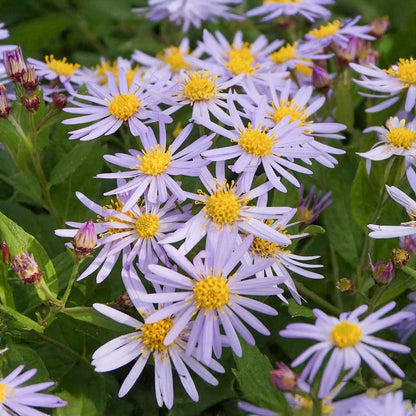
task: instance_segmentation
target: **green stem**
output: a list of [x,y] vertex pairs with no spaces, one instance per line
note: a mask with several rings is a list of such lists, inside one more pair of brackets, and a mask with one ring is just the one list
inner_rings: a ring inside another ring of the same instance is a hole
[[339,308],[333,305],[311,290],[306,287],[301,283],[300,282],[296,282],[296,286],[299,291],[302,295],[304,295],[309,298],[318,305],[330,312],[337,315],[341,312]]
[[64,308],[68,299],[77,276],[80,263],[79,259],[75,259],[75,261],[70,278],[66,289],[61,301]]
[[400,270],[402,271],[408,275],[416,279],[416,270],[413,269],[408,266],[403,266]]
[[57,306],[61,306],[62,304],[50,290],[48,287],[45,283],[43,279],[41,279],[38,285],[39,289],[41,289],[44,293],[46,296],[48,301],[52,302],[53,304]]
[[320,399],[314,399],[313,402],[313,416],[322,416],[322,404]]
[[75,314],[79,313],[90,312],[94,310],[94,308],[92,307],[79,307],[65,308],[65,307],[61,309],[61,312],[71,314]]
[[25,133],[18,122],[17,121],[12,114],[9,114],[8,119],[14,127],[25,143],[32,153],[33,149],[33,147],[32,143],[30,139]]
[[339,268],[338,263],[333,245],[331,243],[330,245],[330,255],[333,273],[331,273],[331,276],[333,281],[335,293],[335,302],[338,309],[343,310],[343,305],[342,300],[341,293],[336,287],[337,283],[339,279]]

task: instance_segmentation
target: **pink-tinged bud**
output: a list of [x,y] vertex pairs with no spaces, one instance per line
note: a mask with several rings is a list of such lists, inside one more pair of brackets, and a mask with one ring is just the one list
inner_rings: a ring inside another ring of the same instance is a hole
[[83,258],[90,254],[95,248],[97,244],[97,237],[93,221],[90,220],[84,224],[78,231],[74,237],[74,249],[76,254],[79,258]]
[[399,248],[395,248],[394,250],[393,248],[391,260],[395,268],[395,269],[399,269],[407,264],[409,260],[409,254],[406,250]]
[[353,281],[347,278],[343,278],[338,281],[336,286],[339,291],[343,293],[354,293],[355,289]]
[[68,99],[67,98],[65,94],[61,93],[55,93],[54,95],[53,93],[52,103],[55,108],[59,110],[61,110],[65,107],[66,107]]
[[351,62],[355,62],[356,58],[359,39],[354,36],[348,36],[349,40],[347,45],[344,49],[335,44],[333,48],[337,58],[337,61],[341,69],[346,69]]
[[382,19],[372,21],[369,25],[371,28],[371,30],[369,34],[379,39],[380,38],[384,35],[387,30],[389,26],[389,18],[387,17],[380,18]]
[[15,48],[17,49],[11,50],[7,50],[3,52],[3,58],[6,71],[9,76],[13,81],[17,82],[21,82],[22,77],[27,71],[27,67],[20,47]]
[[394,267],[392,262],[390,261],[386,263],[385,263],[381,261],[377,261],[375,265],[372,267],[373,277],[374,280],[377,284],[382,285],[389,285],[392,281],[394,277],[395,273]]
[[39,97],[37,94],[31,94],[27,96],[23,96],[21,100],[27,110],[35,112],[39,109],[40,102]]
[[276,362],[277,369],[270,371],[270,380],[273,385],[277,390],[285,392],[292,392],[297,386],[297,377],[295,373],[285,364],[281,362]]
[[9,103],[7,95],[7,91],[3,84],[0,84],[0,117],[5,119],[8,118],[11,108],[10,104]]
[[23,75],[21,79],[21,83],[25,90],[28,91],[32,91],[36,89],[39,83],[39,79],[37,75],[34,67],[30,66],[28,66],[26,71]]
[[315,65],[312,69],[312,83],[315,88],[319,91],[324,92],[328,91],[329,87],[330,87],[331,81],[330,77],[327,71],[323,68],[316,66]]
[[133,308],[134,306],[127,292],[125,291],[123,292],[122,292],[116,302],[116,306],[120,309],[122,309],[124,310]]
[[9,254],[9,248],[6,242],[7,241],[3,241],[0,245],[1,247],[3,261],[6,265],[7,264],[9,263],[10,252]]
[[360,52],[357,62],[361,65],[366,66],[376,65],[378,63],[379,59],[379,52],[372,49],[370,49],[364,52]]
[[416,253],[416,236],[405,236],[400,238],[399,243],[400,247],[408,252],[409,252],[415,255]]
[[12,267],[16,272],[23,283],[28,284],[34,284],[39,282],[42,277],[42,273],[40,269],[33,256],[25,252],[18,255],[15,255],[10,263]]

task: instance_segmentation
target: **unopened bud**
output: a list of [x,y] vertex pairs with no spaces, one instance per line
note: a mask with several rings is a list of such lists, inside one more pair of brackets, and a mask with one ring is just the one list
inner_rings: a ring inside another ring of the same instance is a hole
[[6,264],[10,263],[9,262],[9,256],[10,256],[9,252],[9,248],[6,242],[7,241],[3,241],[0,245],[1,247],[3,262]]
[[28,91],[32,91],[36,89],[39,83],[39,79],[33,66],[29,66],[28,68],[27,66],[27,70],[23,75],[21,79],[21,83],[25,90]]
[[391,260],[393,264],[395,269],[399,269],[407,264],[409,260],[409,254],[406,250],[399,248],[395,248],[392,252]]
[[80,228],[74,237],[74,241],[73,244],[76,255],[80,258],[83,258],[89,255],[95,248],[97,244],[97,237],[93,221],[89,220]]
[[369,25],[371,28],[371,30],[369,34],[379,39],[380,38],[384,35],[387,30],[389,26],[389,18],[387,17],[380,18],[382,19],[372,21]]
[[117,298],[116,305],[117,307],[124,310],[133,308],[134,306],[127,292],[125,291],[123,292],[122,292],[118,299]]
[[25,252],[18,255],[15,255],[10,263],[12,267],[16,272],[21,281],[26,284],[34,284],[39,282],[42,277],[42,273],[32,254]]
[[0,84],[0,117],[5,119],[8,118],[11,108],[10,104],[9,103],[7,95],[7,91],[3,84]]
[[338,281],[336,286],[339,291],[343,293],[352,293],[356,290],[355,289],[353,281],[347,278],[343,278]]
[[56,109],[61,110],[67,105],[67,100],[68,102],[66,95],[62,93],[56,93],[53,95],[52,102],[53,105]]
[[410,236],[405,236],[400,238],[399,243],[400,247],[410,253],[415,254],[416,254],[416,236],[408,235]]
[[270,380],[273,385],[277,390],[285,392],[292,392],[297,386],[297,375],[285,364],[281,362],[276,362],[277,369],[270,371]]
[[29,94],[31,95],[23,96],[22,98],[22,102],[27,110],[35,112],[39,109],[40,102],[39,97],[37,94]]
[[323,68],[316,66],[315,65],[312,69],[312,83],[314,87],[318,90],[322,92],[324,92],[328,91],[329,87],[330,87],[331,81],[330,77],[327,71]]
[[388,285],[392,282],[395,273],[393,263],[390,261],[386,263],[385,263],[381,261],[377,261],[375,265],[374,265],[372,269],[373,273],[373,278],[376,283],[380,285]]
[[27,71],[27,67],[20,47],[15,48],[17,49],[11,50],[7,50],[3,52],[4,65],[7,73],[12,80],[16,82],[21,82],[22,77]]

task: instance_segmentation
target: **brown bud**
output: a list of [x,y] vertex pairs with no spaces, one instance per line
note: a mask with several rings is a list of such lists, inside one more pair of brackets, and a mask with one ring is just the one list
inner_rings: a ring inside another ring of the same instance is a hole
[[7,91],[3,84],[0,84],[0,117],[5,119],[8,118],[11,108],[10,104],[9,103],[7,95]]
[[395,273],[393,263],[390,261],[386,263],[385,263],[381,261],[377,261],[375,265],[374,265],[372,269],[373,273],[373,278],[375,282],[376,283],[380,285],[389,285],[392,281],[394,277]]
[[54,95],[53,93],[52,103],[55,108],[59,110],[62,110],[67,104],[67,98],[65,94],[61,93],[55,93]]
[[405,250],[401,248],[394,248],[392,252],[391,260],[393,264],[395,269],[399,269],[407,264],[409,260],[409,253]]
[[39,83],[39,79],[33,66],[29,66],[28,68],[27,66],[27,70],[23,75],[21,79],[21,83],[25,90],[28,91],[32,91],[36,89]]
[[27,67],[20,47],[15,48],[17,49],[11,50],[7,50],[3,52],[4,65],[7,73],[12,80],[16,82],[20,82],[23,76],[27,72]]
[[38,265],[35,260],[33,255],[25,252],[14,256],[11,262],[11,265],[18,275],[21,281],[26,284],[34,284],[39,282],[42,277],[42,273]]
[[37,94],[30,94],[26,96],[23,96],[22,98],[22,102],[27,110],[35,112],[39,109],[40,102],[39,97]]
[[1,247],[3,262],[6,264],[10,263],[9,262],[9,256],[10,256],[9,252],[9,248],[6,242],[7,241],[3,241],[0,245]]
[[355,289],[353,281],[347,278],[343,278],[338,281],[336,286],[339,291],[343,293],[352,293],[356,290]]
[[116,306],[121,309],[129,309],[134,307],[134,306],[127,292],[125,291],[123,292],[122,292],[116,302]]

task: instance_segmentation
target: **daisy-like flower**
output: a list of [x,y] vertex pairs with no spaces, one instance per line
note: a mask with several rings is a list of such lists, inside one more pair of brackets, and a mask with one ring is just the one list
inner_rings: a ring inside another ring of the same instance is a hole
[[327,9],[321,6],[326,5],[333,4],[335,0],[263,0],[263,4],[250,10],[246,13],[249,17],[265,15],[261,20],[262,22],[274,19],[282,16],[293,16],[297,14],[300,14],[310,21],[313,21],[318,18],[328,19],[331,14]]
[[[119,397],[125,396],[139,378],[149,359],[153,357],[154,367],[155,393],[157,402],[160,407],[164,404],[168,409],[172,408],[174,399],[173,378],[173,369],[175,369],[185,390],[193,401],[199,401],[199,396],[189,371],[187,367],[208,383],[212,385],[217,385],[218,381],[194,356],[185,354],[187,347],[187,331],[182,331],[165,346],[164,340],[179,318],[167,317],[149,324],[145,323],[126,314],[102,304],[93,304],[94,308],[99,312],[115,321],[133,328],[134,332],[123,335],[108,342],[95,351],[92,357],[92,364],[97,372],[105,372],[114,370],[134,361],[135,362],[119,390]],[[138,303],[135,291],[129,290],[130,297],[143,319],[155,312],[155,308],[150,304]],[[130,288],[139,286],[144,290],[139,278],[135,272],[130,269],[129,271],[123,270],[124,280]],[[205,366],[218,372],[224,372],[223,366],[211,359]]]
[[395,302],[391,302],[360,321],[359,317],[368,310],[368,305],[362,305],[351,312],[342,313],[339,318],[329,316],[319,309],[314,309],[313,312],[317,319],[315,324],[294,323],[287,326],[285,330],[279,331],[282,337],[291,338],[312,339],[318,343],[306,349],[291,365],[295,367],[310,359],[299,377],[308,383],[312,383],[326,356],[330,353],[330,357],[323,370],[318,396],[322,398],[327,397],[337,382],[342,371],[348,371],[344,378],[344,382],[351,378],[360,368],[362,360],[367,363],[374,372],[386,382],[391,383],[392,378],[383,366],[383,364],[400,377],[404,377],[404,373],[380,348],[400,353],[410,353],[410,348],[401,344],[381,339],[371,335],[383,329],[388,328],[406,319],[412,318],[414,314],[407,312],[398,312],[386,317],[382,317],[395,307]]
[[304,225],[308,225],[316,221],[319,216],[332,202],[331,195],[331,191],[323,195],[321,191],[315,192],[315,185],[312,186],[308,194],[304,198],[304,188],[301,184],[299,191],[299,202],[298,215],[299,219]]
[[413,127],[413,123],[407,123],[406,120],[395,117],[390,117],[386,123],[386,127],[371,127],[364,130],[364,133],[374,131],[378,134],[379,142],[374,145],[370,151],[363,153],[357,153],[361,156],[370,160],[383,160],[395,155],[403,156],[407,159],[413,160],[416,156],[416,131]]
[[182,25],[182,31],[187,32],[191,26],[200,28],[202,22],[206,20],[216,22],[219,17],[228,20],[243,20],[244,17],[233,14],[230,10],[230,4],[239,4],[243,0],[148,0],[149,8],[136,8],[132,10],[140,14],[148,11],[146,16],[149,20],[158,21],[167,18],[176,25]]
[[381,95],[371,94],[361,94],[366,96],[373,97],[386,98],[386,100],[377,105],[366,109],[367,112],[377,112],[389,107],[400,99],[398,95],[402,90],[406,90],[405,111],[410,112],[416,103],[416,62],[412,57],[408,59],[399,58],[399,61],[388,69],[381,69],[374,65],[367,66],[351,63],[350,66],[357,72],[361,74],[362,80],[353,80],[360,86],[373,91],[385,93]]
[[275,276],[262,279],[251,278],[256,272],[270,265],[273,260],[265,260],[253,266],[238,266],[252,241],[252,237],[248,237],[239,245],[235,245],[237,233],[232,231],[224,238],[207,238],[206,250],[195,256],[192,263],[181,253],[171,245],[165,247],[170,259],[184,271],[185,275],[172,269],[157,265],[149,265],[150,273],[145,275],[147,280],[170,288],[171,292],[142,295],[141,300],[148,302],[172,302],[172,304],[158,310],[144,321],[150,324],[174,315],[179,317],[167,334],[163,344],[168,345],[187,327],[194,316],[187,346],[186,353],[190,354],[197,349],[196,357],[205,363],[209,363],[213,352],[220,358],[223,342],[220,327],[224,329],[226,342],[238,356],[242,356],[242,349],[237,333],[251,345],[256,342],[242,321],[264,335],[270,335],[269,330],[245,308],[270,315],[278,315],[273,308],[249,297],[258,295],[263,296],[280,294],[281,290],[275,286],[281,281]]
[[259,97],[258,106],[250,115],[248,124],[244,124],[229,93],[228,102],[228,107],[233,124],[234,130],[227,130],[208,120],[198,119],[195,121],[236,143],[231,146],[214,149],[206,151],[201,155],[213,161],[222,161],[237,158],[236,162],[230,167],[232,171],[241,174],[239,181],[243,192],[249,191],[258,167],[262,167],[268,179],[277,190],[284,192],[288,191],[281,181],[281,176],[296,186],[300,186],[299,181],[287,169],[303,173],[311,174],[311,171],[293,162],[293,158],[307,158],[320,156],[320,152],[311,148],[304,148],[300,145],[313,141],[313,137],[303,135],[304,128],[296,123],[290,123],[288,117],[271,128],[268,127],[267,97],[263,96]]
[[42,393],[39,392],[53,386],[55,382],[46,382],[23,386],[20,386],[35,375],[38,370],[34,369],[22,372],[25,366],[21,365],[5,377],[0,379],[0,414],[5,416],[13,414],[19,416],[46,416],[47,414],[38,410],[33,407],[54,408],[66,406],[67,402],[54,395]]
[[408,295],[408,299],[412,302],[403,308],[403,311],[406,311],[414,313],[414,317],[400,323],[394,328],[399,337],[401,342],[405,343],[416,331],[416,292],[413,292]]
[[374,40],[375,38],[369,34],[371,31],[371,26],[366,25],[362,26],[357,26],[356,23],[362,18],[358,16],[353,19],[347,19],[343,22],[336,20],[323,24],[317,28],[314,28],[305,35],[306,40],[316,44],[323,48],[328,46],[333,42],[343,48],[347,47],[349,40],[349,35],[368,40]]
[[206,167],[202,168],[200,179],[208,194],[199,189],[197,194],[188,193],[188,197],[197,201],[196,203],[204,205],[203,209],[184,224],[184,226],[163,240],[163,244],[185,240],[181,247],[181,251],[187,253],[207,234],[218,234],[227,235],[235,229],[244,234],[248,233],[271,241],[278,244],[290,244],[290,238],[266,225],[263,220],[276,218],[292,210],[288,207],[269,207],[248,205],[249,201],[267,193],[273,186],[269,183],[265,183],[246,193],[242,192],[238,183],[228,183],[225,178],[225,167],[223,162],[218,162],[216,166],[216,177],[215,179]]
[[159,141],[157,141],[152,129],[148,128],[146,132],[140,136],[144,148],[140,151],[131,149],[129,154],[106,155],[104,160],[130,170],[121,172],[100,174],[96,177],[103,178],[134,178],[125,184],[104,195],[110,195],[130,192],[131,196],[124,205],[123,212],[128,211],[147,190],[147,198],[151,203],[164,202],[169,198],[168,191],[180,201],[186,200],[186,194],[172,177],[176,175],[193,176],[199,176],[202,168],[210,162],[201,158],[200,154],[211,146],[213,135],[203,136],[188,146],[179,150],[192,131],[193,124],[188,124],[167,148],[166,139],[166,129],[161,125]]
[[[95,203],[78,191],[77,197],[84,205],[97,214],[98,219],[94,226],[98,238],[96,248],[102,247],[100,252],[79,278],[80,280],[88,276],[101,267],[96,278],[98,284],[108,276],[122,252],[128,254],[123,261],[127,264],[131,264],[138,255],[138,266],[143,271],[147,269],[147,265],[151,263],[157,263],[159,258],[164,264],[169,264],[165,251],[158,243],[166,234],[181,227],[181,222],[189,218],[189,206],[184,208],[185,214],[174,209],[176,197],[171,197],[164,205],[147,203],[141,206],[135,204],[128,212],[122,213],[124,203],[130,198],[130,193],[119,194],[117,201],[103,207]],[[68,222],[74,229],[64,229],[56,230],[55,234],[62,237],[74,237],[83,223]]]
[[[158,121],[162,124],[172,122],[171,118],[156,106],[161,102],[149,90],[149,83],[143,84],[140,79],[140,73],[136,73],[129,87],[125,69],[119,68],[118,84],[112,73],[107,72],[108,82],[108,87],[98,85],[92,82],[87,84],[89,95],[74,94],[73,96],[83,101],[72,100],[75,107],[66,107],[63,111],[80,116],[64,120],[63,123],[73,125],[94,122],[88,126],[69,132],[69,139],[79,139],[83,141],[91,140],[101,136],[115,133],[124,122],[128,123],[131,134],[137,136],[146,132],[147,128],[144,123]],[[92,103],[87,105],[85,101]]]

